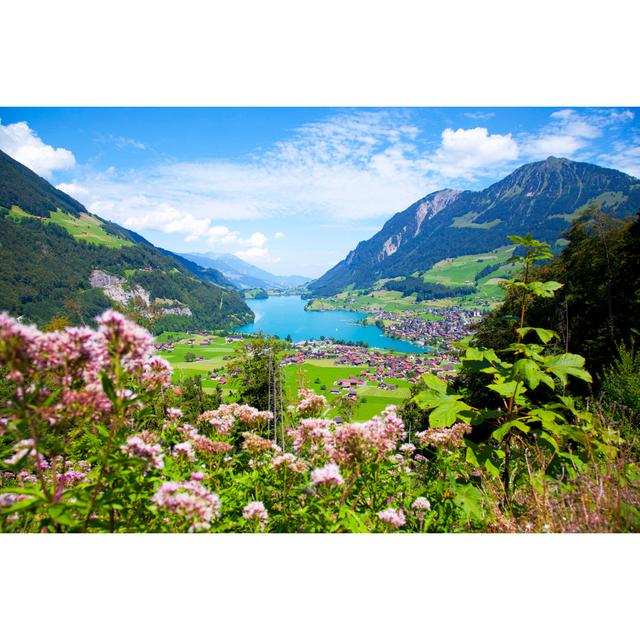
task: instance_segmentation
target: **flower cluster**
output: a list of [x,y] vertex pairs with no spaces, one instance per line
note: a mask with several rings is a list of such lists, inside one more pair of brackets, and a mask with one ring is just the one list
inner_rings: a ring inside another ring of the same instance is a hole
[[243,518],[248,521],[254,521],[259,523],[260,529],[263,530],[268,521],[269,516],[264,504],[260,501],[255,501],[247,504],[243,510]]
[[428,499],[423,496],[418,496],[414,501],[411,506],[412,509],[418,511],[427,511],[431,509],[431,505]]
[[126,439],[126,444],[121,445],[121,450],[129,456],[145,460],[151,464],[155,469],[162,469],[164,466],[164,454],[160,445],[154,435],[145,430]]
[[99,328],[95,331],[86,327],[69,327],[59,331],[43,332],[32,326],[24,325],[5,313],[0,313],[0,365],[10,370],[6,378],[15,383],[17,399],[24,399],[27,395],[37,401],[29,403],[30,410],[41,420],[52,426],[65,421],[76,422],[82,419],[95,420],[107,419],[112,407],[111,401],[103,389],[102,376],[106,375],[114,384],[119,397],[126,397],[124,386],[134,386],[150,391],[170,385],[171,369],[166,361],[154,355],[153,338],[149,333],[117,312],[108,310],[96,319]]
[[287,469],[296,473],[304,473],[308,467],[307,463],[303,460],[290,453],[285,453],[275,457],[272,462],[272,468],[277,470],[280,469]]
[[219,517],[221,504],[218,496],[210,492],[197,480],[178,482],[165,482],[156,492],[152,500],[158,507],[178,516],[187,519],[191,524],[189,531],[196,531],[210,529],[212,519]]
[[314,486],[326,484],[329,485],[340,485],[344,483],[344,480],[337,464],[333,463],[329,463],[321,468],[314,469],[311,473],[311,481]]
[[387,508],[377,514],[379,519],[383,522],[387,523],[396,529],[402,527],[406,523],[406,519],[404,513],[400,510],[392,508]]
[[324,396],[316,394],[312,389],[300,389],[298,394],[301,399],[296,409],[299,414],[304,417],[309,417],[318,414],[326,405],[326,400]]
[[396,407],[391,405],[384,410],[382,417],[376,416],[364,423],[353,423],[341,425],[336,428],[334,434],[334,447],[333,458],[336,462],[347,464],[361,460],[381,459],[395,450],[399,442],[405,435],[403,422],[396,414]]
[[335,425],[334,421],[315,418],[308,418],[302,420],[297,426],[288,430],[288,434],[292,440],[294,451],[299,452],[306,450],[312,456],[319,452],[325,452],[330,453],[332,450],[333,433],[332,429]]
[[205,412],[199,416],[198,422],[209,424],[218,435],[227,435],[235,425],[237,420],[246,425],[251,426],[257,426],[273,419],[273,414],[269,411],[260,411],[247,405],[240,405],[236,403],[222,405],[217,409]]
[[464,444],[464,436],[471,432],[471,425],[463,423],[457,423],[450,427],[433,428],[420,432],[416,433],[416,436],[424,446],[433,446],[437,448],[449,449],[459,447]]
[[276,450],[276,446],[273,441],[264,438],[252,432],[247,431],[242,433],[243,438],[242,449],[253,455],[259,454],[268,451]]

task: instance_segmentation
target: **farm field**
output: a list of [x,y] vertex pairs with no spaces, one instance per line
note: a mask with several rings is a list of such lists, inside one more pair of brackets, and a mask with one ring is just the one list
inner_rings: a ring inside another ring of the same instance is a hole
[[[207,377],[210,371],[224,367],[229,363],[229,359],[225,360],[225,356],[233,356],[237,342],[227,343],[223,337],[210,338],[210,344],[202,345],[203,337],[197,334],[179,333],[162,333],[156,340],[160,343],[174,340],[174,350],[170,352],[162,351],[158,353],[169,362],[173,368],[173,382],[178,382],[185,378],[201,374],[203,390],[211,392],[219,385]],[[357,377],[363,368],[345,365],[335,365],[332,360],[307,360],[301,365],[287,365],[284,370],[286,402],[292,403],[297,399],[297,388],[303,387],[310,388],[327,399],[329,408],[324,417],[333,417],[340,414],[339,410],[331,406],[339,396],[330,392],[336,380],[353,375]],[[400,404],[409,394],[409,385],[407,381],[388,378],[385,382],[397,386],[395,390],[380,389],[377,382],[363,385],[357,389],[357,394],[361,401],[355,409],[353,420],[366,420],[379,413],[389,404]],[[233,378],[229,378],[227,384],[222,386],[224,395],[230,402],[235,392]],[[192,362],[185,362],[186,353],[192,353],[197,356],[204,356],[203,360]],[[194,344],[177,343],[177,340],[194,338]]]
[[407,296],[398,291],[387,291],[383,287],[390,279],[379,280],[375,286],[380,287],[366,294],[359,290],[345,291],[329,298],[318,298],[310,301],[307,308],[311,310],[346,310],[372,314],[382,311],[389,312],[399,312],[408,311],[419,312],[419,316],[427,320],[440,320],[438,316],[430,314],[424,310],[435,307],[442,308],[454,306],[466,308],[481,308],[501,302],[504,293],[498,283],[500,278],[508,278],[513,268],[510,264],[502,265],[476,282],[475,278],[485,267],[499,265],[509,259],[513,252],[513,246],[505,246],[486,253],[466,255],[441,261],[425,272],[417,272],[411,275],[421,277],[424,281],[446,286],[457,287],[476,285],[478,290],[468,295],[417,302],[415,293]]
[[[124,246],[131,246],[132,243],[107,233],[102,226],[102,224],[98,218],[81,212],[78,218],[67,213],[58,210],[50,212],[50,218],[37,218],[48,224],[53,223],[62,227],[77,240],[83,240],[90,243],[106,246],[113,248],[120,248]],[[26,218],[35,218],[37,217],[25,212],[17,206],[13,206],[9,215],[15,219]]]
[[[459,286],[470,283],[474,283],[476,275],[486,267],[499,264],[509,259],[513,252],[514,246],[505,246],[486,253],[466,255],[441,261],[422,274],[423,280],[448,286]],[[489,274],[494,277],[497,272]],[[482,285],[482,280],[478,283]]]

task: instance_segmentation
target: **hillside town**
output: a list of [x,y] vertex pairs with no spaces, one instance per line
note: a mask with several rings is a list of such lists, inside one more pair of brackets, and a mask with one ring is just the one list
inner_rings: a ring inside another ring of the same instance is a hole
[[[446,351],[452,349],[452,343],[462,340],[473,332],[473,328],[482,318],[484,314],[480,310],[454,307],[426,309],[419,312],[408,311],[400,312],[378,312],[375,316],[375,323],[383,329],[387,336],[408,341],[423,346],[428,346]],[[428,315],[437,316],[439,319],[426,319]]]

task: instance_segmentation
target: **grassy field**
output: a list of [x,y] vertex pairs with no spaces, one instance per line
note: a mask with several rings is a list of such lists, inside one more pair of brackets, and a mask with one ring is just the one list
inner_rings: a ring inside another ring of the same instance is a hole
[[[422,275],[424,281],[442,284],[448,286],[459,286],[470,283],[474,283],[476,275],[487,266],[492,266],[505,261],[511,256],[514,246],[499,248],[487,253],[467,255],[444,260],[436,264]],[[490,275],[495,277],[495,272]]]
[[[505,246],[486,253],[466,255],[441,261],[425,272],[415,272],[412,276],[421,277],[425,281],[455,287],[478,285],[475,293],[453,298],[445,298],[434,301],[416,302],[416,294],[404,297],[400,291],[388,291],[382,288],[376,288],[366,295],[360,290],[348,290],[328,298],[319,298],[311,300],[308,306],[309,310],[346,310],[372,314],[381,311],[393,312],[414,311],[419,312],[431,307],[444,308],[454,306],[473,308],[480,308],[500,302],[504,296],[504,291],[498,284],[500,278],[510,277],[511,265],[504,265],[476,282],[475,278],[485,267],[501,264],[511,257],[514,246]],[[440,317],[430,315],[424,310],[420,315],[426,319],[436,320]],[[376,282],[375,287],[382,287],[391,279],[381,279]]]
[[132,245],[132,243],[107,233],[98,219],[85,213],[81,213],[78,218],[60,210],[50,212],[50,218],[41,218],[25,212],[17,206],[12,206],[9,216],[18,221],[22,218],[36,218],[46,223],[53,223],[62,227],[66,230],[76,239],[85,241],[94,244],[102,245],[114,248],[119,248]]
[[[177,382],[184,378],[201,375],[204,390],[212,391],[219,384],[209,379],[208,375],[210,371],[227,366],[229,362],[223,356],[232,356],[237,343],[226,343],[224,338],[217,337],[208,345],[201,345],[203,337],[184,333],[164,333],[157,337],[157,342],[166,342],[171,339],[174,343],[174,350],[170,352],[159,352],[174,368],[173,381]],[[329,407],[324,417],[334,417],[340,414],[340,410],[333,406],[338,396],[329,392],[338,379],[353,375],[358,376],[364,367],[337,365],[331,360],[309,360],[300,365],[288,365],[284,368],[286,404],[296,403],[298,387],[312,388],[317,393],[326,397]],[[392,391],[381,389],[373,382],[358,388],[357,394],[361,401],[354,412],[353,420],[365,420],[379,413],[389,404],[400,404],[409,394],[409,383],[404,380],[385,379],[385,382],[396,385],[397,389]],[[226,385],[222,386],[226,399],[232,401],[236,395],[232,377]],[[203,360],[195,362],[185,362],[186,353],[192,353],[197,356],[204,356]],[[183,338],[195,338],[195,345],[176,344],[177,340]]]

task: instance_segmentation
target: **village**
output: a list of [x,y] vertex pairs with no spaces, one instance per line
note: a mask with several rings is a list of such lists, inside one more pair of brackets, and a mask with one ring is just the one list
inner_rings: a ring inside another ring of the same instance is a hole
[[455,307],[424,309],[419,312],[411,311],[380,311],[375,314],[375,323],[382,328],[388,336],[444,351],[450,351],[454,342],[458,342],[472,333],[474,327],[482,318],[484,314],[480,310]]
[[[314,363],[329,375],[321,390],[329,397],[344,396],[354,399],[367,389],[375,388],[386,395],[395,396],[412,384],[418,383],[424,373],[433,373],[444,379],[455,376],[457,360],[452,353],[436,352],[409,354],[392,352],[360,346],[340,344],[330,339],[302,341],[288,345],[281,362],[282,368],[314,368]],[[177,372],[196,372],[203,376],[208,384],[233,387],[233,377],[239,372],[232,367],[234,344],[248,337],[242,334],[230,334],[223,338],[205,334],[184,334],[158,344],[158,351],[169,358]]]

